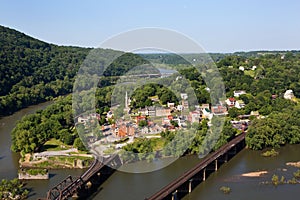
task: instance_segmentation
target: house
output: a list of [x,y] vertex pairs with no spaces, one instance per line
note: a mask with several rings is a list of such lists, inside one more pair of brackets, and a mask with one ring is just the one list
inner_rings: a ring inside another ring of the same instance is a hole
[[175,103],[172,103],[168,102],[167,105],[167,107],[173,109],[175,107]]
[[183,106],[182,105],[178,105],[177,108],[178,111],[182,111],[183,110]]
[[259,111],[251,111],[250,114],[252,116],[259,117]]
[[188,99],[188,95],[185,93],[181,93],[180,95],[182,100],[187,100]]
[[148,98],[150,99],[150,100],[154,102],[159,102],[159,100],[158,96],[153,96]]
[[189,117],[188,120],[192,123],[196,122],[200,122],[200,115],[201,117],[200,111],[194,111],[189,113]]
[[213,115],[209,107],[210,107],[209,104],[202,104],[201,109],[202,114],[202,118],[212,119]]
[[153,106],[147,108],[148,112],[148,116],[153,117],[157,116],[156,115],[156,108]]
[[200,108],[201,110],[206,109],[204,108],[210,109],[210,108],[209,104],[202,104]]
[[246,91],[242,90],[236,90],[238,91],[234,91],[234,97],[239,97],[241,95],[246,94]]
[[113,118],[113,112],[110,110],[107,114],[107,118],[109,119]]
[[293,90],[287,90],[284,94],[284,99],[292,100],[290,99],[294,98]]
[[257,66],[252,66],[252,69],[250,70],[254,70],[252,71],[256,70]]
[[226,115],[227,113],[227,108],[225,106],[219,105],[214,105],[216,106],[212,106],[211,109],[212,113],[215,115]]
[[131,120],[132,120],[137,124],[140,122],[138,121],[145,120],[147,119],[146,115],[137,114],[133,114],[132,116],[131,114]]
[[129,124],[123,124],[119,126],[117,134],[118,137],[132,136],[135,135],[135,131],[134,127]]
[[225,100],[226,104],[230,107],[234,107],[236,102],[236,101],[234,97],[231,97]]
[[77,122],[80,123],[86,124],[86,122],[87,122],[89,118],[86,116],[82,117],[84,116],[80,116],[77,118]]
[[170,124],[170,120],[171,122],[170,118],[166,117],[164,118],[162,118],[162,125],[166,125],[169,126]]
[[79,123],[86,124],[88,121],[93,122],[94,120],[95,119],[100,120],[100,115],[97,113],[93,113],[91,114],[90,114],[86,116],[80,116],[77,118],[77,122]]
[[245,104],[243,100],[237,100],[235,103],[235,107],[239,109],[246,107],[245,106]]
[[157,117],[162,116],[166,116],[171,115],[171,111],[170,108],[165,108],[159,107],[157,108],[156,109],[156,116],[159,116]]
[[240,65],[239,70],[244,71],[245,69],[242,65],[241,67]]
[[148,114],[148,109],[146,108],[142,108],[144,109],[139,109],[138,112],[139,115],[148,115],[149,113]]

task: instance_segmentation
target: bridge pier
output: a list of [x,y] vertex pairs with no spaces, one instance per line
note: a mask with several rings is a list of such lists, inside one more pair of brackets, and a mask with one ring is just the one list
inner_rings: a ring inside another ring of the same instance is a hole
[[177,196],[178,190],[176,190],[176,191],[172,193],[172,200],[177,200]]
[[192,191],[192,185],[193,179],[190,179],[189,182],[189,186],[188,193],[191,193]]
[[218,160],[216,158],[215,163],[215,171],[219,170],[218,169]]
[[206,168],[204,168],[203,173],[203,181],[206,181]]

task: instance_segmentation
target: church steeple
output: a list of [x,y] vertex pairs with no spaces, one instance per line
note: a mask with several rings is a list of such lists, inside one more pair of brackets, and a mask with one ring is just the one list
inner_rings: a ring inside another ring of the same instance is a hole
[[125,108],[128,109],[129,107],[128,94],[126,90],[125,99]]

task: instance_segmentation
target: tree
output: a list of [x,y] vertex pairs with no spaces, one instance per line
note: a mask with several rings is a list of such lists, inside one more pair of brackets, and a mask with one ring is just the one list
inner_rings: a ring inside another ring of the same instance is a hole
[[76,138],[74,141],[74,142],[73,146],[79,150],[83,151],[87,151],[87,150],[82,141],[80,138]]
[[140,128],[141,126],[142,128],[147,126],[148,124],[147,120],[141,120],[141,122],[140,120],[138,124]]
[[230,118],[236,118],[239,114],[239,109],[235,107],[233,107],[229,109],[228,112]]

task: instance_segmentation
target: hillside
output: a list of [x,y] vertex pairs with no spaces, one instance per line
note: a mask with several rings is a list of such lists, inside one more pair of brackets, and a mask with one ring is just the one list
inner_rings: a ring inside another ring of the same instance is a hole
[[[72,92],[74,78],[81,64],[88,54],[93,49],[87,48],[59,46],[43,42],[28,36],[15,30],[6,27],[0,26],[0,112],[0,116],[10,114],[22,108],[42,102],[46,101],[54,97],[67,94]],[[126,53],[123,57],[127,59],[117,59],[117,64],[113,64],[107,69],[106,76],[119,75],[129,70],[136,65],[144,63],[143,59],[136,55]],[[117,51],[100,49],[102,57],[96,59],[103,59],[116,55]]]

